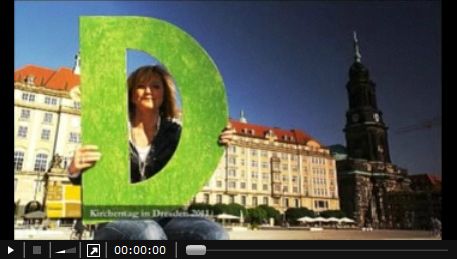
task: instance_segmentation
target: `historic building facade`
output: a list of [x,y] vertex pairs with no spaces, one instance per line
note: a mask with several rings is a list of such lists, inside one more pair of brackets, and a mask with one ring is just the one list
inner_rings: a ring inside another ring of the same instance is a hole
[[346,155],[337,161],[338,183],[342,209],[348,216],[353,217],[361,226],[370,225],[374,227],[396,227],[391,215],[387,213],[389,205],[386,201],[386,197],[389,193],[410,191],[410,181],[406,170],[399,167],[391,162],[388,142],[387,127],[383,119],[382,112],[378,107],[376,97],[375,84],[370,78],[368,69],[362,64],[357,39],[354,32],[355,60],[349,71],[349,81],[346,86],[349,99],[349,109],[346,114],[346,125],[344,129],[347,146]]
[[212,204],[221,203],[238,203],[246,207],[254,207],[262,204],[271,206],[283,212],[288,208],[306,207],[317,212],[328,210],[340,210],[335,160],[331,155],[329,149],[325,148],[317,141],[304,132],[296,129],[290,130],[248,123],[242,114],[241,120],[229,120],[236,132],[233,143],[226,148],[224,155],[217,169],[211,179],[197,195],[194,201]]
[[[74,150],[80,143],[80,103],[72,100],[69,94],[71,89],[79,84],[78,65],[74,69],[64,68],[54,70],[37,66],[29,65],[15,71],[14,78],[14,165],[15,183],[14,192],[16,212],[19,216],[34,209],[43,207],[47,200],[54,200],[47,206],[48,212],[52,213],[53,208],[59,211],[58,215],[62,217],[74,217],[79,216],[80,202],[79,188],[71,187],[66,188],[61,187],[62,183],[67,184],[69,183],[64,171],[72,156]],[[34,204],[34,208],[31,208],[30,204]]]

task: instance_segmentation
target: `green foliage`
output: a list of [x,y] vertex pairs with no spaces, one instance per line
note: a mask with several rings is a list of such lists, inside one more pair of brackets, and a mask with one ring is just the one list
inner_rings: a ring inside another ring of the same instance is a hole
[[223,213],[227,213],[228,209],[227,208],[228,205],[226,204],[218,203],[214,205],[213,206],[213,211],[215,215],[218,215]]
[[241,216],[240,211],[243,211],[243,214],[246,215],[247,213],[246,209],[243,205],[236,203],[232,203],[227,205],[225,213],[237,216]]
[[247,218],[250,223],[254,225],[255,224],[260,224],[265,220],[267,219],[267,212],[263,209],[259,207],[255,207],[257,208],[251,208],[247,210],[248,217]]
[[328,218],[331,217],[341,218],[346,217],[346,215],[343,211],[339,210],[327,210],[320,213],[320,216]]
[[266,213],[266,215],[267,219],[272,218],[276,220],[274,221],[279,221],[281,217],[280,212],[276,209],[273,207],[266,205],[261,205],[257,207],[263,209]]
[[296,223],[296,220],[299,218],[307,216],[310,217],[314,217],[315,214],[314,211],[310,210],[306,208],[302,207],[303,208],[288,208],[285,213],[286,215],[286,220],[290,223]]

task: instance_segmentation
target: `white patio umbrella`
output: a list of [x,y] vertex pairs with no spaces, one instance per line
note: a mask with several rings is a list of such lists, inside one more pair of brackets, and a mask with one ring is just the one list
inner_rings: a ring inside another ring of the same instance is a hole
[[340,219],[333,217],[331,217],[327,219],[329,223],[330,222],[339,222],[340,220]]
[[229,214],[222,213],[222,214],[217,215],[216,218],[221,219],[239,219],[240,217]]
[[328,222],[328,219],[326,218],[320,217],[316,217],[315,220],[317,222]]
[[340,221],[338,222],[343,223],[354,223],[355,221],[349,218],[345,217],[342,218],[338,220]]
[[315,222],[315,219],[310,217],[305,216],[305,217],[298,218],[297,221],[309,223],[310,222]]
[[240,219],[240,217],[229,214],[222,213],[222,214],[217,215],[216,218],[218,219],[222,219],[222,224],[225,225],[225,221],[228,220]]

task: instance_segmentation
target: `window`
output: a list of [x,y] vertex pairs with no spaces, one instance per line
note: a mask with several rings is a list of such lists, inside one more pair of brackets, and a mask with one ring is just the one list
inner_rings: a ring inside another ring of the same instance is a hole
[[231,168],[233,169],[229,169],[228,172],[228,176],[231,177],[236,177],[236,173],[235,169]]
[[80,102],[75,101],[73,104],[74,109],[80,110],[81,106],[80,107]]
[[210,200],[210,195],[208,194],[204,194],[204,203],[209,204]]
[[229,181],[228,184],[228,188],[235,189],[236,187],[236,182],[232,181]]
[[220,187],[218,188],[222,187],[222,181],[216,181],[216,187]]
[[234,157],[229,157],[229,164],[231,165],[235,165],[236,163],[236,158]]
[[52,98],[47,96],[45,98],[45,104],[51,105],[55,105],[57,104],[57,100],[56,98]]
[[287,171],[288,169],[288,165],[286,164],[282,164],[282,170]]
[[289,207],[289,199],[288,198],[284,198],[284,207]]
[[268,184],[263,184],[263,189],[264,191],[268,191]]
[[20,119],[23,120],[28,120],[30,117],[30,110],[26,109],[22,109],[21,112]]
[[216,202],[218,203],[222,203],[222,195],[217,195],[216,198]]
[[261,156],[263,157],[267,157],[268,156],[268,152],[264,150],[261,151]]
[[295,199],[295,207],[299,208],[300,207],[299,202],[299,200],[297,199]]
[[43,123],[49,124],[52,123],[53,114],[51,113],[46,113],[45,112],[44,117]]
[[24,126],[19,126],[18,133],[18,137],[24,138],[28,137],[27,136],[28,127]]
[[298,180],[298,176],[292,176],[292,182],[296,183]]
[[234,195],[230,195],[229,198],[229,204],[234,203],[235,202],[235,198]]
[[47,154],[40,153],[36,155],[34,170],[37,171],[42,172],[46,171],[47,159]]
[[24,158],[24,152],[20,151],[15,151],[14,154],[14,169],[19,171],[22,170]]
[[262,173],[262,179],[264,180],[268,180],[269,178],[269,173]]
[[277,171],[278,169],[279,171],[279,163],[274,162],[273,165],[273,170]]
[[35,100],[35,96],[34,94],[24,93],[22,95],[22,100],[25,101],[34,102]]
[[69,142],[72,143],[79,143],[80,141],[80,137],[78,133],[72,132],[70,133]]
[[252,206],[257,206],[258,205],[258,201],[257,197],[252,197]]
[[293,193],[298,193],[298,187],[294,186],[293,189]]
[[242,189],[246,189],[246,183],[244,182],[240,182],[240,188]]
[[269,201],[268,197],[263,197],[263,204],[268,205],[269,205]]
[[262,162],[262,168],[267,169],[268,169],[268,162]]
[[279,192],[280,190],[280,185],[274,185],[274,191]]
[[232,153],[235,153],[236,151],[236,146],[230,146],[229,149]]
[[258,166],[258,162],[254,160],[252,160],[251,163],[251,167],[257,167]]
[[49,140],[50,134],[50,130],[48,129],[43,129],[41,133],[41,139],[44,140]]
[[241,204],[245,206],[246,204],[246,196],[241,196]]
[[257,184],[256,183],[252,183],[252,190],[257,190]]
[[241,158],[240,163],[243,167],[245,165],[245,161],[246,160],[242,159]]
[[283,186],[283,192],[288,192],[288,186]]
[[255,149],[251,149],[251,154],[252,156],[256,156],[257,154],[257,150]]

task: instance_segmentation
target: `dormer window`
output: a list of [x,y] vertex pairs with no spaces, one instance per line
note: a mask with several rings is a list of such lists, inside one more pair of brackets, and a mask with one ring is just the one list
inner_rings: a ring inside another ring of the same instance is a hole
[[35,77],[32,75],[30,75],[26,77],[25,82],[25,83],[30,85],[34,85],[34,81]]

